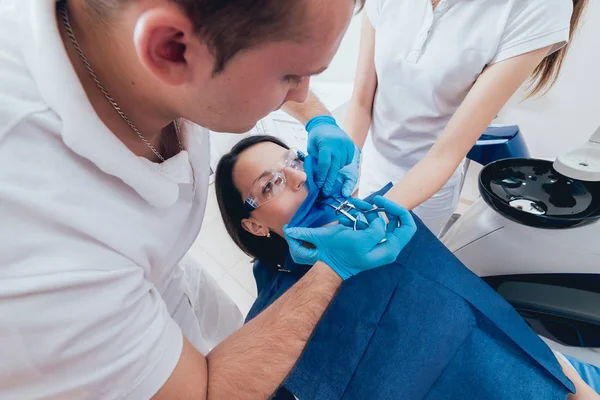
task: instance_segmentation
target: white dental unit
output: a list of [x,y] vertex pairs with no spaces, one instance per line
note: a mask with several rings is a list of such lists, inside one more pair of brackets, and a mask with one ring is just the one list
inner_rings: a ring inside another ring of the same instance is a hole
[[467,212],[459,218],[441,240],[460,260],[501,294],[517,309],[534,330],[555,349],[600,367],[600,256],[600,127],[586,144],[557,158],[555,162],[525,158],[506,159],[493,162],[484,167],[479,177],[479,187],[481,196]]

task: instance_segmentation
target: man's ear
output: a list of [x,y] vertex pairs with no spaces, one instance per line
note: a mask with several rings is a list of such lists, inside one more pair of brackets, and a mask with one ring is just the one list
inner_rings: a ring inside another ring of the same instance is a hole
[[243,228],[248,232],[256,236],[266,237],[270,231],[268,227],[259,223],[255,220],[246,218],[241,221]]
[[[134,32],[134,43],[137,55],[142,65],[157,78],[161,81],[171,86],[179,86],[191,81],[193,77],[193,68],[199,68],[189,61],[200,54],[210,53],[204,44],[195,33],[193,23],[185,13],[174,4],[166,4],[166,5],[150,9],[144,12],[138,20]],[[210,63],[205,63],[208,69]]]

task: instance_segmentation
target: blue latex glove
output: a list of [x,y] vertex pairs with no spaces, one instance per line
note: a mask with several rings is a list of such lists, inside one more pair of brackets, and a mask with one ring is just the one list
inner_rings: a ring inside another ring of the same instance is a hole
[[340,170],[340,175],[338,179],[343,181],[342,192],[343,197],[351,197],[358,181],[361,153],[360,149],[357,147],[355,147],[353,160],[350,164]]
[[339,172],[334,185],[329,195],[336,196],[340,194],[344,197],[348,198],[352,196],[358,180],[358,176],[361,152],[359,148],[355,148],[353,161],[348,165],[342,168]]
[[[290,253],[295,262],[301,264],[312,265],[318,261],[326,263],[344,280],[361,272],[392,263],[416,232],[416,226],[409,212],[403,208],[381,197],[376,197],[376,201],[386,208],[386,213],[390,219],[389,231],[386,231],[385,221],[376,213],[365,214],[369,225],[365,230],[354,230],[341,224],[318,228],[294,228],[284,227],[284,232],[289,245]],[[313,244],[313,248],[306,247],[305,243]],[[400,221],[400,226],[396,227],[396,221]],[[381,243],[383,239],[387,240]]]
[[[311,119],[306,125],[306,129],[308,133],[308,153],[315,157],[318,161],[316,173],[315,182],[319,188],[323,188],[324,195],[330,195],[333,189],[340,170],[352,162],[355,151],[355,147],[353,142],[349,136],[338,126],[334,118],[330,116],[319,116]],[[358,172],[354,175],[347,175],[349,179],[353,179],[355,185],[358,178]]]

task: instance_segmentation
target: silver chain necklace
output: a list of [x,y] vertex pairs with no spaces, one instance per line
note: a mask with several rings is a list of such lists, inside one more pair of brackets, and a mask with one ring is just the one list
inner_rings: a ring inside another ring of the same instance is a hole
[[[161,162],[165,161],[164,157],[160,154],[156,148],[151,144],[126,115],[114,99],[105,88],[100,81],[83,51],[76,38],[70,23],[66,2],[62,1],[59,6],[60,8],[61,17],[63,21],[65,29],[79,57],[83,63],[100,90],[101,90],[105,97],[116,111],[128,125],[158,158]],[[184,150],[180,137],[180,131],[177,121],[174,121],[174,126],[180,150]]]

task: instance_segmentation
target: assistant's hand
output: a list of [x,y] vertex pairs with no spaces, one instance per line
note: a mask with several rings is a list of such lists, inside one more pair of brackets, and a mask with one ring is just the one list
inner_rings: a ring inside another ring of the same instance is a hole
[[[306,129],[308,133],[308,153],[315,157],[318,161],[315,182],[319,188],[323,187],[323,191],[327,195],[331,194],[340,170],[346,166],[352,163],[355,153],[355,146],[352,140],[337,124],[334,118],[330,116],[320,116],[310,119],[306,125]],[[354,187],[358,178],[358,170],[355,174],[350,173],[345,180],[353,180],[354,184],[347,184]]]
[[[373,200],[375,205],[380,208],[385,209],[385,214],[388,219],[387,232],[392,234],[395,240],[399,242],[398,245],[402,245],[403,248],[412,238],[417,231],[417,227],[413,217],[409,211],[391,200],[381,196],[375,196]],[[390,238],[388,235],[388,241]]]
[[[409,213],[404,214],[400,213],[399,220],[406,223],[387,232],[385,221],[375,213],[367,214],[369,226],[364,230],[355,231],[351,228],[340,225],[336,225],[319,228],[292,228],[284,227],[284,232],[287,239],[292,257],[296,262],[311,265],[318,261],[322,261],[331,267],[344,280],[361,272],[392,263],[410,240],[416,230],[413,220]],[[304,243],[311,243],[315,248],[306,248]],[[385,238],[386,242],[381,243]]]

